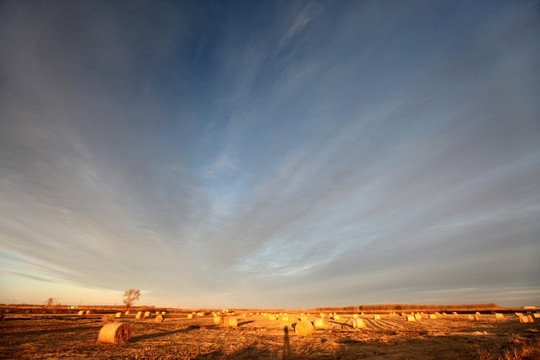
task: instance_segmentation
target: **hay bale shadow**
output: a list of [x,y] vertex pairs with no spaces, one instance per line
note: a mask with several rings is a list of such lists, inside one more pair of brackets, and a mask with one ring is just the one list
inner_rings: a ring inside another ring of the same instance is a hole
[[186,328],[173,330],[171,331],[167,331],[156,333],[143,335],[135,337],[133,337],[128,341],[131,342],[137,342],[145,340],[168,336],[173,335],[179,333],[186,333],[195,330],[200,329],[200,326],[193,325]]

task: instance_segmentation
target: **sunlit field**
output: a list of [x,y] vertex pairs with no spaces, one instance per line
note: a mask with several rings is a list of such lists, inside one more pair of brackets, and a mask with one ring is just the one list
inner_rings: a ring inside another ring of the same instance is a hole
[[[397,313],[393,311],[347,312],[309,312],[291,311],[203,309],[189,310],[146,308],[134,308],[128,312],[110,307],[87,307],[76,309],[59,308],[55,309],[6,307],[0,333],[0,357],[4,359],[95,358],[124,359],[253,359],[257,358],[278,359],[334,359],[536,359],[540,356],[539,347],[540,320],[534,309],[516,314],[519,309],[501,309],[497,311],[426,312],[422,311]],[[97,342],[101,328],[112,323],[123,323],[129,327],[129,336],[125,342],[109,343]],[[296,326],[303,320],[316,325],[311,333],[300,335],[296,333]]]

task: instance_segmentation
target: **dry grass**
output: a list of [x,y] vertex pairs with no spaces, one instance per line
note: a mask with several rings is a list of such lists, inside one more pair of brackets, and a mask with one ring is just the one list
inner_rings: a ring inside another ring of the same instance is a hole
[[[483,314],[479,321],[470,321],[463,314],[424,321],[407,322],[406,316],[381,315],[381,320],[374,320],[372,315],[357,316],[365,324],[363,329],[353,329],[353,315],[340,314],[340,320],[325,318],[327,325],[325,329],[315,329],[311,335],[300,336],[295,332],[301,317],[300,313],[288,312],[289,322],[271,321],[267,316],[255,315],[244,318],[240,311],[236,317],[238,327],[226,327],[215,323],[213,316],[186,318],[186,313],[178,314],[168,313],[166,321],[157,324],[153,317],[135,321],[135,314],[122,317],[122,321],[131,326],[131,337],[126,344],[101,344],[96,341],[101,328],[100,320],[103,315],[96,311],[89,316],[65,315],[28,315],[8,314],[0,329],[0,359],[49,359],[56,358],[127,359],[294,359],[356,359],[360,358],[383,359],[485,359],[489,360],[510,359],[537,359],[540,329],[540,322],[522,324],[514,315],[497,320],[494,314]],[[314,314],[307,316],[310,323],[316,319]]]
[[493,347],[483,348],[477,348],[478,360],[531,360],[540,359],[540,340],[538,337],[534,338],[530,338],[512,335],[507,344],[505,344],[498,350],[494,350]]

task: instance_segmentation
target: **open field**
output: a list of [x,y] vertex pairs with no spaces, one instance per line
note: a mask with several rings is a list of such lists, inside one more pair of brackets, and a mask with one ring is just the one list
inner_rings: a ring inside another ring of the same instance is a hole
[[[361,330],[352,327],[353,314],[340,314],[339,319],[330,319],[329,313],[325,313],[326,329],[316,329],[311,336],[301,337],[295,334],[294,327],[301,317],[299,312],[289,312],[288,320],[278,319],[273,321],[269,315],[237,311],[234,315],[226,315],[237,320],[238,326],[230,328],[215,323],[211,313],[189,319],[186,313],[166,314],[163,323],[154,322],[155,313],[143,320],[135,319],[136,311],[113,320],[130,324],[131,337],[128,343],[119,345],[97,343],[98,333],[102,326],[102,313],[93,312],[87,315],[78,315],[72,312],[62,314],[25,314],[9,313],[0,325],[0,359],[48,359],[59,358],[68,359],[83,358],[102,359],[250,359],[255,358],[278,359],[300,359],[304,358],[321,359],[492,359],[539,358],[540,318],[531,323],[521,323],[513,313],[505,313],[502,319],[490,313],[481,314],[478,320],[469,320],[468,314],[448,315],[438,314],[436,319],[429,319],[429,313],[422,314],[422,319],[410,323],[405,316],[381,313],[380,319],[375,320],[373,314],[359,315],[366,326]],[[312,322],[321,315],[311,313],[307,318]]]

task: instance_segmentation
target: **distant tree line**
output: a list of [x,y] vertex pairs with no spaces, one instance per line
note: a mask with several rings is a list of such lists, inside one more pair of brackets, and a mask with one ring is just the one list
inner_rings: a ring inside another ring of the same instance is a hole
[[384,310],[388,311],[393,310],[434,310],[438,311],[453,310],[472,310],[495,309],[500,307],[495,303],[488,303],[486,304],[462,304],[442,305],[428,304],[430,305],[414,304],[384,304],[362,305],[339,307],[317,307],[313,308],[313,311],[361,311]]

